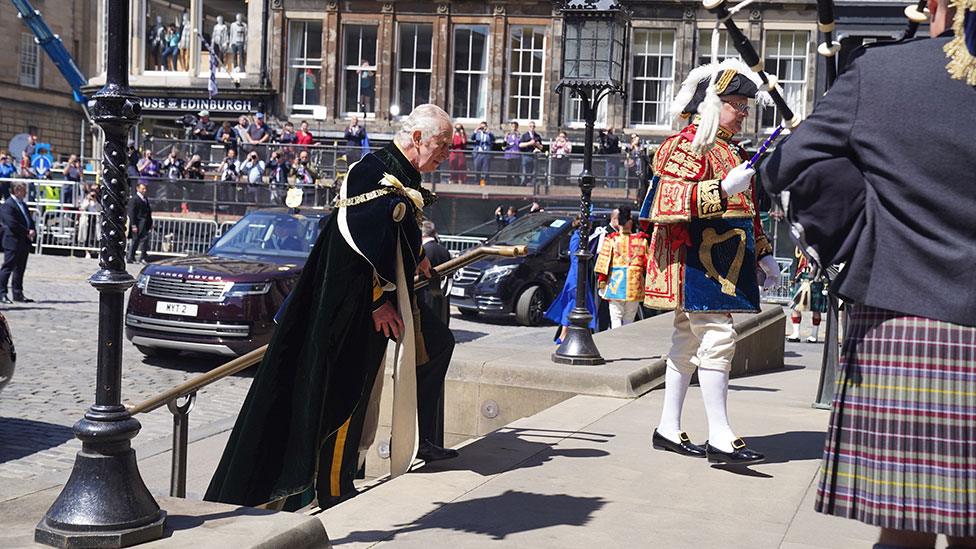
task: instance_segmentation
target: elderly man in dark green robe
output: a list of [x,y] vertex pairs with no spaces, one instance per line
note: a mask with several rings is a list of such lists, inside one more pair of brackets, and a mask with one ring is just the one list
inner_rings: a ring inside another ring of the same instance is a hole
[[404,121],[402,129],[388,147],[365,156],[350,167],[331,216],[327,220],[297,285],[290,295],[267,352],[259,368],[205,498],[210,501],[293,510],[309,505],[317,495],[318,505],[325,509],[356,494],[353,481],[373,436],[388,339],[398,341],[391,448],[391,474],[405,473],[416,456],[428,461],[453,457],[458,453],[432,444],[441,390],[454,345],[450,330],[413,296],[413,274],[430,274],[430,263],[422,252],[420,227],[424,206],[433,201],[433,195],[421,187],[421,173],[433,171],[448,157],[452,125],[449,116],[439,107],[430,104],[418,106]]

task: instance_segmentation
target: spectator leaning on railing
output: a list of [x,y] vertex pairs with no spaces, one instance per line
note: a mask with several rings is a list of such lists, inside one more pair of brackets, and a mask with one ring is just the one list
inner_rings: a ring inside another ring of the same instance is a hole
[[600,132],[600,154],[605,155],[605,183],[608,188],[614,188],[618,186],[619,180],[619,174],[621,165],[619,137],[615,133],[615,129],[611,126],[604,132]]
[[224,146],[225,151],[232,150],[232,149],[237,152],[239,141],[239,132],[233,127],[229,121],[224,121],[221,126],[215,133],[215,140]]

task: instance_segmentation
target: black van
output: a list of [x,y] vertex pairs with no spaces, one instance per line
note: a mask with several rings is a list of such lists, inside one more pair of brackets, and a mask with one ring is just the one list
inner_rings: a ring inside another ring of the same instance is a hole
[[[464,317],[473,317],[482,314],[496,316],[514,314],[521,325],[538,326],[545,322],[544,314],[551,302],[562,290],[570,264],[569,244],[573,228],[572,221],[577,213],[569,210],[553,210],[524,215],[487,240],[486,244],[509,245],[527,245],[527,256],[513,258],[487,257],[455,272],[451,292],[451,304],[457,307]],[[610,212],[601,210],[592,212],[591,219],[594,227],[607,224]]]

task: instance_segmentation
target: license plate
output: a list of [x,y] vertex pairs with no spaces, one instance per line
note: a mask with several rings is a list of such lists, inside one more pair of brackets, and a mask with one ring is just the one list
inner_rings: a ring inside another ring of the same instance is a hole
[[197,316],[198,306],[195,304],[173,303],[169,302],[157,302],[156,309],[157,313],[169,314],[185,316]]
[[451,296],[464,297],[465,295],[465,288],[461,287],[452,287],[450,293]]

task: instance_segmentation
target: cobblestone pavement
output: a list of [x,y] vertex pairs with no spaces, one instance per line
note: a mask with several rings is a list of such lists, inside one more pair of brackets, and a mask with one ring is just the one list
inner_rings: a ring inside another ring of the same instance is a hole
[[[31,255],[25,279],[25,294],[37,303],[11,305],[0,308],[10,325],[17,353],[17,367],[12,381],[0,394],[0,486],[8,479],[22,481],[38,478],[64,481],[81,443],[74,438],[70,427],[80,418],[93,400],[96,365],[95,346],[97,336],[98,294],[85,280],[99,268],[95,259]],[[127,340],[123,343],[123,401],[139,402],[223,362],[220,357],[189,356],[167,359],[146,359]],[[246,372],[222,380],[201,391],[190,416],[190,437],[218,426],[224,430],[232,424],[250,384],[250,374]],[[529,338],[545,341],[554,329],[549,327],[527,329],[515,326],[512,320],[473,322],[454,317],[451,324],[459,343],[490,337],[505,340]],[[172,433],[172,415],[164,408],[137,416],[143,427],[134,444],[140,457],[167,447]],[[138,266],[131,266],[132,275],[138,274]]]

